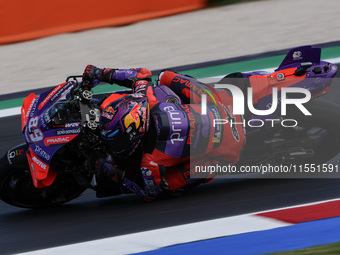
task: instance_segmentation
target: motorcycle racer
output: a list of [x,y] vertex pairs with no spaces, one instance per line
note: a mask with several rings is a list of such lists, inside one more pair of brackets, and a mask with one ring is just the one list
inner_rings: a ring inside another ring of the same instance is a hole
[[[233,119],[235,123],[242,122],[242,116],[232,114],[232,98],[226,90],[217,90],[200,82],[194,78],[171,71],[165,70],[160,73],[156,81],[156,85],[164,85],[170,88],[181,100],[180,104],[159,101],[154,92],[154,85],[151,80],[152,72],[144,68],[130,69],[124,69],[98,68],[89,64],[85,69],[83,79],[87,87],[92,88],[100,82],[106,82],[132,88],[132,93],[113,94],[103,102],[100,123],[100,132],[114,160],[108,160],[102,166],[105,170],[106,175],[121,183],[128,190],[135,193],[146,201],[152,200],[158,196],[162,190],[169,191],[175,191],[188,186],[211,180],[215,176],[207,173],[195,173],[193,168],[197,165],[207,166],[216,165],[229,165],[237,162],[244,144],[244,131],[242,125],[229,125],[215,124],[214,119]],[[129,180],[120,168],[119,160],[137,159],[141,154],[139,167],[143,177],[144,187]],[[206,114],[202,114],[201,98],[203,94],[207,95],[207,105]],[[192,178],[194,174],[196,178]]]

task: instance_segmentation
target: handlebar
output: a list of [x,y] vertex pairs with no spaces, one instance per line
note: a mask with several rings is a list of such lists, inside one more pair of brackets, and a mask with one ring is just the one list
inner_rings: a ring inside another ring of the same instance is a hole
[[75,83],[76,83],[76,87],[85,88],[83,87],[88,88],[92,87],[90,81],[84,80],[79,81],[78,78],[83,78],[83,75],[71,75],[73,76],[69,76],[66,78],[66,82],[69,82],[72,78]]
[[88,81],[84,81],[84,80],[79,81],[78,79],[84,77],[81,75],[74,75],[66,78],[66,82],[73,80],[76,84],[71,93],[73,98],[78,98],[79,101],[80,111],[82,122],[83,127],[86,127],[93,131],[98,127],[99,122],[100,110],[96,108],[93,107],[89,104],[93,96],[92,92],[89,88],[91,87],[87,85]]
[[69,76],[66,78],[66,82],[69,82],[70,79],[73,79],[77,84],[78,86],[79,82],[77,78],[82,78],[82,75],[72,75],[74,76]]
[[89,102],[92,98],[93,94],[89,88],[92,87],[88,85],[89,81],[85,81],[83,80],[79,81],[78,79],[84,77],[81,75],[71,75],[73,76],[69,76],[66,78],[66,82],[68,82],[71,80],[73,80],[76,84],[76,85],[73,89],[72,93],[72,97],[77,96],[79,97],[81,102],[84,103],[85,103]]

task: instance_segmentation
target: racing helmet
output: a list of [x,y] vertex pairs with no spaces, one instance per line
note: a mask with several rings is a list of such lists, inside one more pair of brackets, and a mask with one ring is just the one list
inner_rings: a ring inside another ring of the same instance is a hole
[[130,94],[113,101],[103,109],[99,122],[99,126],[101,135],[108,148],[113,155],[113,156],[121,158],[127,158],[135,152],[140,145],[149,127],[149,107],[147,97],[137,94]]

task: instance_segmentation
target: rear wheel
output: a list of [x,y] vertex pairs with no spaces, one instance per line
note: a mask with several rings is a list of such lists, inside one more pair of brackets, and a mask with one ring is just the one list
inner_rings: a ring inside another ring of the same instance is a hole
[[296,119],[303,132],[303,136],[306,140],[314,145],[314,154],[310,157],[303,160],[304,163],[314,163],[318,164],[327,162],[339,153],[340,149],[340,107],[337,105],[326,101],[316,100],[317,101],[312,101],[305,107],[311,112],[312,116],[305,116],[299,111],[292,113],[291,117]]
[[307,104],[306,107],[312,114],[312,116],[306,116],[296,109],[288,109],[288,113],[285,119],[293,119],[297,121],[298,125],[294,128],[290,127],[285,128],[281,127],[274,129],[269,128],[260,132],[255,135],[247,137],[247,142],[243,156],[240,164],[249,164],[258,165],[262,163],[277,164],[295,164],[310,163],[319,164],[327,162],[339,153],[340,149],[340,106],[324,101],[315,100]]

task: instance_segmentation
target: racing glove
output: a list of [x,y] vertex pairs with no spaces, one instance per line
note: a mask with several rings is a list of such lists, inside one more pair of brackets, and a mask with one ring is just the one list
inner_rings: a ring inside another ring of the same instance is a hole
[[107,82],[111,84],[116,83],[116,84],[130,88],[132,88],[133,84],[138,80],[146,80],[151,81],[152,75],[151,71],[147,70],[146,68],[124,69],[116,69],[106,68],[102,69],[92,65],[88,65],[85,69],[83,75],[83,80],[89,83],[90,88],[94,87],[100,82]]
[[144,190],[139,187],[136,183],[132,182],[125,177],[122,183],[123,185],[129,191],[134,193],[145,201],[151,201],[155,199],[159,195],[162,190],[160,186],[161,180],[159,168],[159,165],[152,161],[149,154],[144,154],[142,161],[141,167],[141,171],[144,183]]
[[87,86],[91,88],[94,87],[100,82],[108,80],[109,76],[113,74],[116,69],[106,69],[106,73],[104,75],[104,69],[99,68],[93,65],[87,65],[84,71],[83,76],[83,80],[87,85]]
[[99,159],[97,162],[96,168],[98,173],[101,175],[105,176],[119,184],[121,183],[125,175],[125,171],[121,170],[114,162],[111,156],[112,155],[107,155],[105,159]]
[[126,178],[124,178],[122,182],[123,187],[127,189],[130,192],[134,193],[139,197],[145,201],[148,202],[153,200],[157,197],[154,197],[150,196],[135,183]]

